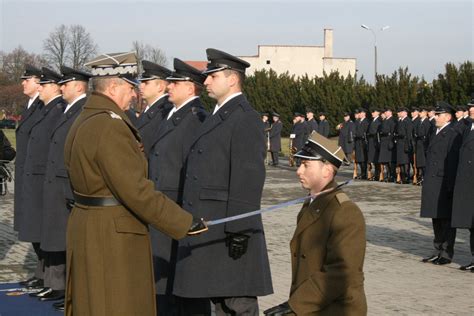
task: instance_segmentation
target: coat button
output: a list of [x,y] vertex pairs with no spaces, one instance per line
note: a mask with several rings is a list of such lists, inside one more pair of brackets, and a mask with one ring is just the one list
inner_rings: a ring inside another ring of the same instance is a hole
[[198,179],[197,176],[193,176],[193,179],[196,180]]
[[295,253],[292,254],[294,255],[292,256],[297,257],[297,254]]
[[201,149],[199,149],[198,152],[200,154],[204,151]]
[[192,206],[194,204],[191,202],[192,201],[188,202],[188,205]]
[[301,257],[303,259],[307,258],[306,257],[305,254],[302,254]]
[[195,152],[194,151],[194,149],[191,149],[191,153]]
[[186,174],[185,176],[186,180],[188,178],[188,174]]

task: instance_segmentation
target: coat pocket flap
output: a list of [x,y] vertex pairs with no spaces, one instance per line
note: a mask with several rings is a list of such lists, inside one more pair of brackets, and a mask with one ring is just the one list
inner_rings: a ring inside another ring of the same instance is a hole
[[132,217],[128,216],[123,216],[114,219],[115,224],[116,232],[121,233],[131,233],[136,234],[145,235],[149,232],[148,231],[147,227],[142,223],[136,219]]
[[205,188],[201,189],[200,194],[199,196],[201,200],[210,200],[227,201],[228,199],[228,191],[225,189],[212,189]]
[[59,177],[68,178],[68,173],[66,169],[58,169],[56,172],[56,176]]

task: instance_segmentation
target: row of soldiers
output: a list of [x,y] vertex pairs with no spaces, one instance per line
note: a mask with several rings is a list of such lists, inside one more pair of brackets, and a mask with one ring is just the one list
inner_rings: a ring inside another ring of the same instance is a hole
[[[31,242],[38,258],[38,265],[34,276],[20,284],[37,290],[32,296],[44,301],[58,301],[53,305],[67,314],[136,315],[211,315],[211,300],[218,316],[239,313],[258,316],[258,296],[271,294],[273,290],[261,216],[216,226],[206,234],[194,236],[205,229],[203,219],[212,219],[241,214],[259,208],[265,175],[264,160],[265,151],[263,125],[257,113],[242,94],[242,85],[249,63],[219,50],[207,49],[208,69],[204,73],[179,59],[174,58],[174,71],[148,61],[142,61],[144,72],[136,82],[137,63],[134,53],[104,54],[88,63],[91,73],[64,67],[59,74],[47,68],[38,69],[28,64],[22,78],[23,92],[30,98],[16,132],[18,154],[15,166],[14,226],[20,241]],[[139,94],[149,104],[138,118],[126,114],[130,101]],[[212,113],[206,112],[199,98],[204,87],[217,104]],[[88,91],[90,77],[93,92]],[[237,281],[234,275],[246,275]]]
[[[350,113],[344,113],[344,122],[338,125],[339,133],[339,144],[343,149],[348,159],[354,161],[354,178],[375,181],[379,181],[421,185],[423,181],[426,164],[426,155],[432,135],[436,131],[435,122],[435,109],[431,107],[414,108],[410,111],[405,107],[400,107],[396,112],[398,117],[394,117],[392,108],[379,109],[375,108],[370,111],[371,119],[367,118],[368,111],[364,109],[357,109],[354,115],[355,121],[351,120]],[[468,110],[466,106],[457,106],[455,127],[461,134],[470,122],[468,118]],[[407,114],[412,113],[410,118]]]

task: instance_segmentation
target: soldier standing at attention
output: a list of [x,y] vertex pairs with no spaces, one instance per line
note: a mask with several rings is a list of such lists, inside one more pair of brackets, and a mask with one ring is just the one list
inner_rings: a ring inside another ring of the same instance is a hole
[[307,134],[309,135],[314,131],[318,132],[318,124],[315,118],[314,117],[314,110],[310,108],[306,108],[306,114],[308,129],[309,133]]
[[470,121],[470,127],[466,129],[463,136],[463,140],[459,155],[459,161],[454,190],[453,201],[453,209],[451,226],[459,228],[469,229],[470,235],[469,244],[470,242],[471,262],[460,267],[461,270],[474,272],[474,186],[474,164],[472,163],[474,150],[474,100],[472,100],[468,107],[470,118],[465,119]]
[[341,125],[339,132],[339,136],[338,143],[341,147],[345,154],[348,161],[352,161],[352,154],[354,147],[354,142],[355,128],[354,124],[351,120],[349,111],[344,114],[344,121]]
[[[190,139],[183,196],[183,207],[196,217],[216,219],[245,213],[259,209],[265,175],[265,138],[261,117],[253,108],[242,93],[242,86],[245,76],[245,69],[250,66],[247,62],[229,54],[209,47],[206,51],[209,61],[204,84],[210,97],[217,101],[216,107]],[[242,220],[230,222],[212,227],[208,234],[179,241],[177,262],[173,292],[181,298],[182,315],[210,315],[210,300],[214,303],[217,316],[226,315],[244,315],[255,316],[259,314],[257,297],[271,294],[273,290],[264,231],[261,216],[253,216]]]
[[396,134],[396,145],[397,165],[400,169],[400,176],[401,178],[398,184],[409,183],[410,164],[411,158],[412,148],[412,142],[413,130],[412,121],[408,118],[407,114],[407,110],[405,107],[401,107],[398,111],[399,118],[397,123],[395,132]]
[[114,53],[99,56],[85,65],[92,67],[93,91],[86,103],[83,110],[72,126],[67,137],[64,152],[65,164],[69,173],[75,201],[68,223],[67,232],[67,278],[65,308],[65,315],[156,315],[151,249],[147,224],[151,224],[174,239],[206,229],[202,220],[193,220],[192,216],[163,194],[154,190],[154,183],[147,179],[147,166],[140,142],[139,134],[124,112],[129,106],[135,94],[137,65],[135,53]]
[[382,120],[380,128],[380,141],[379,162],[384,172],[384,182],[394,182],[395,178],[396,149],[394,147],[394,133],[396,125],[396,121],[394,117],[390,108],[386,108],[384,112],[386,117]]
[[272,165],[274,166],[278,166],[279,162],[279,153],[281,150],[281,141],[282,123],[280,120],[280,116],[278,113],[274,112],[272,115],[273,123],[270,132],[270,148],[272,159]]
[[337,144],[314,132],[303,148],[295,155],[303,161],[297,172],[303,188],[308,190],[312,196],[305,201],[297,218],[297,226],[290,244],[292,263],[292,283],[288,301],[265,311],[266,316],[296,315],[367,315],[367,306],[364,285],[363,267],[366,247],[366,232],[365,223],[361,210],[337,185],[334,178],[340,166],[347,162],[343,152]]
[[367,161],[369,165],[370,163],[372,174],[368,180],[373,181],[378,181],[380,176],[380,165],[378,160],[380,147],[379,131],[381,123],[380,113],[380,109],[373,109],[371,113],[372,117],[369,127],[367,131],[368,146]]
[[[169,95],[168,100],[173,103],[173,108],[159,124],[152,138],[149,160],[149,178],[155,183],[155,189],[161,192],[179,205],[182,205],[183,188],[186,174],[185,169],[185,158],[189,153],[183,149],[188,147],[186,143],[190,140],[207,116],[199,97],[202,90],[205,77],[200,71],[180,60],[175,57],[174,62],[174,72],[167,78]],[[150,232],[152,244],[157,300],[158,315],[174,315],[177,311],[177,303],[172,295],[178,242],[150,226]]]
[[416,158],[417,176],[417,180],[416,185],[421,185],[423,181],[424,176],[424,172],[426,164],[426,152],[428,148],[429,142],[431,125],[427,117],[427,109],[423,107],[419,113],[420,121],[416,128],[414,134],[416,137],[414,140],[414,153]]
[[361,179],[366,180],[367,178],[367,131],[369,126],[369,122],[366,118],[366,109],[359,109],[359,119],[355,123],[355,161],[360,167],[361,173],[357,177],[357,179]]
[[421,217],[432,218],[434,238],[433,242],[434,252],[429,256],[422,259],[423,262],[430,262],[437,265],[443,265],[451,263],[454,252],[454,246],[456,234],[456,229],[451,227],[452,210],[453,202],[453,194],[458,163],[460,146],[462,141],[461,135],[452,127],[452,121],[454,117],[454,110],[448,103],[440,101],[436,109],[436,125],[437,129],[431,138],[426,157],[426,166],[425,179],[422,187],[421,206]]
[[329,123],[326,119],[326,117],[325,113],[321,112],[319,114],[319,122],[317,132],[325,137],[328,137],[330,132]]
[[173,106],[169,101],[167,91],[168,81],[165,79],[170,76],[172,71],[160,65],[144,60],[142,63],[142,67],[144,71],[139,79],[140,95],[146,100],[147,105],[134,124],[138,130],[142,139],[145,153],[149,156],[150,148],[154,140],[153,137],[161,123],[166,117]]

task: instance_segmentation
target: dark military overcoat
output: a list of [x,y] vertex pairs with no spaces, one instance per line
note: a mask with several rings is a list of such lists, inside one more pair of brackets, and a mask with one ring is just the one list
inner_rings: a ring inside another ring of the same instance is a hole
[[394,142],[394,133],[396,125],[396,121],[394,117],[390,117],[390,118],[382,120],[379,133],[380,141],[380,146],[379,157],[378,159],[379,163],[388,164],[386,163],[396,162],[396,150]]
[[370,122],[367,132],[368,145],[367,162],[372,163],[378,163],[379,154],[380,146],[379,132],[381,123],[381,118],[377,117]]
[[27,147],[27,152],[25,160],[24,169],[22,180],[22,189],[23,198],[18,226],[18,237],[20,241],[36,242],[40,242],[41,238],[43,205],[43,195],[45,188],[44,184],[50,141],[51,132],[65,109],[65,102],[60,95],[41,108],[41,116],[38,117],[31,129]]
[[405,164],[409,164],[411,160],[412,152],[413,148],[412,147],[412,143],[413,129],[412,122],[407,116],[402,120],[398,120],[395,131],[396,135],[396,152],[397,158],[396,163],[399,165]]
[[469,228],[474,228],[474,133],[473,124],[471,124],[471,128],[465,131],[463,142],[459,154],[459,161],[453,199],[452,222],[452,227]]
[[156,132],[160,126],[160,122],[166,118],[169,112],[173,108],[173,104],[168,100],[168,96],[164,95],[149,107],[147,111],[142,113],[136,120],[135,125],[139,132],[143,143],[146,155],[148,156],[150,151],[151,146],[154,139],[153,136]]
[[66,139],[64,158],[74,192],[87,197],[114,197],[122,204],[113,206],[87,206],[76,202],[69,217],[67,231],[67,277],[65,307],[65,315],[137,315],[155,316],[156,312],[151,249],[148,228],[149,223],[174,238],[179,239],[186,235],[192,221],[192,216],[183,210],[163,194],[154,190],[154,183],[147,179],[147,163],[141,147],[139,134],[127,117],[111,99],[101,93],[93,92],[86,102],[83,110],[72,126]]
[[[149,166],[149,179],[153,181],[155,185],[155,189],[163,193],[180,205],[182,204],[182,197],[185,178],[185,161],[189,147],[188,143],[206,117],[207,115],[199,98],[197,98],[185,105],[172,115],[170,119],[165,119],[161,121],[159,126],[152,137],[150,135],[151,150],[148,158]],[[158,294],[171,294],[172,288],[174,266],[176,263],[176,242],[166,235],[151,227],[150,230],[152,245],[155,275],[156,289]]]
[[314,131],[318,132],[318,122],[313,118],[314,119],[309,120],[306,122],[308,127],[309,133],[308,133],[309,135]]
[[351,155],[354,149],[354,145],[355,127],[354,123],[351,121],[347,121],[349,122],[343,122],[342,125],[341,129],[339,131],[339,136],[338,143],[341,147],[346,155],[347,156],[351,159],[353,159],[349,156]]
[[67,222],[70,212],[66,204],[67,199],[73,200],[72,192],[68,174],[64,162],[64,147],[67,135],[71,126],[80,113],[86,101],[86,97],[77,101],[67,112],[62,114],[51,133],[44,185],[46,189],[44,191],[41,227],[41,249],[49,252],[66,251],[66,234]]
[[329,122],[327,120],[323,120],[318,122],[317,132],[325,137],[328,137],[329,135],[330,130],[329,126]]
[[[296,315],[359,315],[364,316],[368,313],[364,287],[363,265],[366,245],[366,235],[365,222],[361,211],[357,205],[351,201],[344,192],[338,189],[316,198],[311,204],[307,200],[298,215],[297,226],[290,244],[292,264],[292,280],[289,300],[289,304]],[[333,181],[325,189],[333,188],[337,185]]]
[[[187,163],[182,206],[196,217],[201,217],[207,220],[217,219],[240,214],[259,209],[265,174],[264,160],[265,156],[265,137],[260,116],[251,106],[244,95],[239,95],[226,102],[214,115],[210,115],[195,133],[191,143]],[[253,216],[248,218],[211,227],[207,233],[193,238],[187,238],[179,241],[177,262],[173,294],[184,297],[219,297],[262,296],[273,292],[264,231],[261,216]],[[247,252],[241,257],[235,260],[230,257],[226,241],[229,232],[249,235]]]
[[433,134],[429,144],[426,159],[426,166],[422,190],[421,209],[421,217],[436,218],[451,218],[454,186],[457,170],[459,154],[462,138],[460,134],[453,128],[451,123],[442,129],[438,134]]
[[369,125],[368,119],[364,118],[364,120],[357,119],[355,122],[355,138],[354,136],[355,144],[355,161],[359,163],[360,162],[367,162],[367,132]]
[[430,137],[430,133],[431,125],[428,119],[425,118],[424,120],[420,120],[420,123],[418,124],[414,133],[415,139],[415,146],[414,150],[416,157],[416,166],[419,168],[426,166],[426,152],[428,148]]
[[14,193],[14,230],[18,231],[19,220],[23,217],[21,203],[24,201],[25,197],[22,190],[23,182],[24,165],[27,153],[27,147],[31,129],[36,121],[41,115],[41,110],[44,104],[37,96],[32,104],[22,112],[21,117],[15,132],[16,136],[16,149],[17,153],[15,161],[15,170]]
[[295,134],[295,138],[293,140],[293,148],[294,146],[298,152],[303,146],[307,138],[307,129],[306,131],[307,126],[305,122],[297,122],[297,123],[293,125],[292,129],[291,134]]
[[273,152],[280,152],[281,150],[281,136],[282,128],[283,126],[281,121],[277,121],[272,124],[272,127],[270,131],[270,151]]

